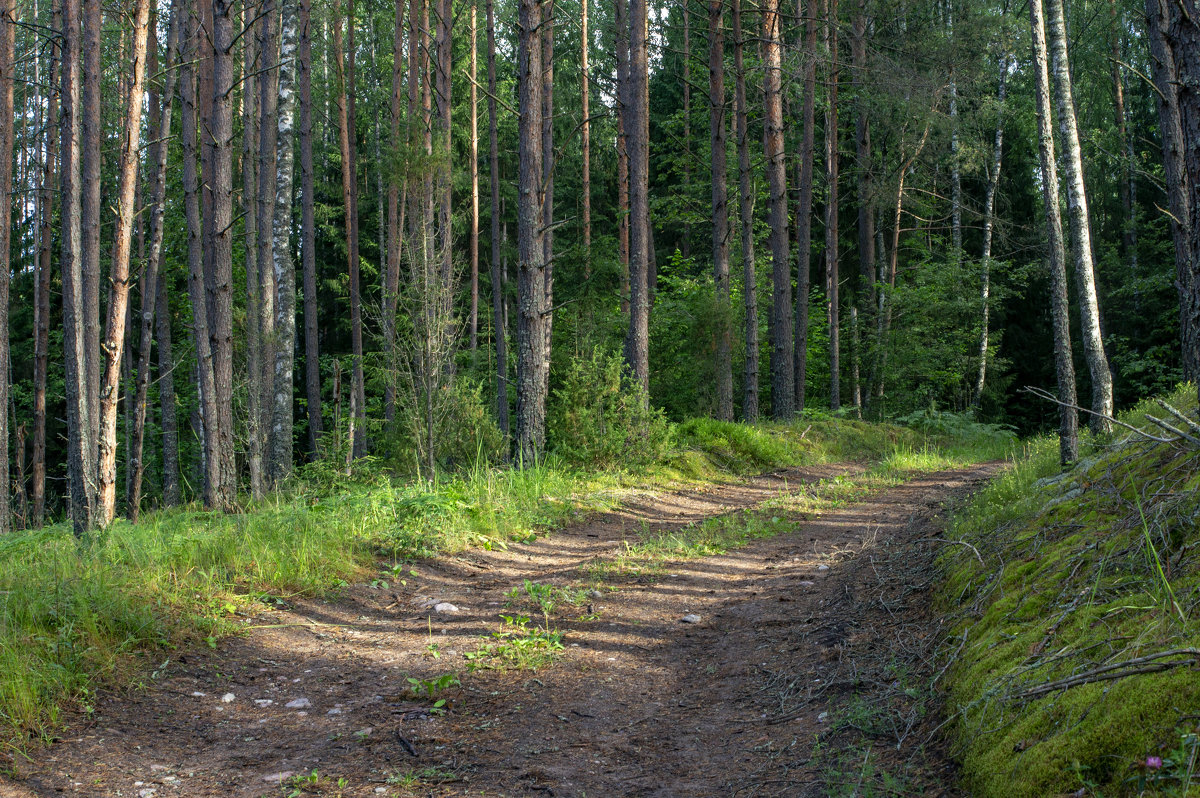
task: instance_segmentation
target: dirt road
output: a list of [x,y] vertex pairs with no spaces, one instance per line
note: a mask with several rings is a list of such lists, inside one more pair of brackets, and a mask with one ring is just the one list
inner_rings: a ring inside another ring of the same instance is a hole
[[[14,776],[0,785],[0,796],[376,796],[491,796],[954,795],[952,770],[938,748],[936,702],[932,695],[940,620],[928,605],[944,505],[961,499],[996,472],[997,465],[926,475],[813,516],[779,497],[819,493],[829,480],[854,478],[856,465],[787,471],[707,491],[643,496],[616,511],[528,543],[412,565],[345,590],[336,600],[285,602],[253,619],[246,635],[223,643],[217,651],[177,652],[133,691],[99,697],[92,718],[71,718],[59,742],[18,762]],[[722,553],[666,562],[646,556],[645,541],[683,539],[698,522],[717,516],[731,529],[752,522],[785,532]],[[512,658],[529,663],[549,651],[554,660],[533,670],[471,669]]]

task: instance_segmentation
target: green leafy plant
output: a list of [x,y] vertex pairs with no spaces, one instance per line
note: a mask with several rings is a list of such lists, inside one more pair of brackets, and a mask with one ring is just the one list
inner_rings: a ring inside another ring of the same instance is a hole
[[562,642],[563,632],[543,626],[529,627],[529,616],[519,615],[500,615],[504,623],[503,628],[491,634],[489,641],[484,643],[475,651],[465,653],[469,670],[483,669],[504,670],[535,670],[548,664],[564,650]]

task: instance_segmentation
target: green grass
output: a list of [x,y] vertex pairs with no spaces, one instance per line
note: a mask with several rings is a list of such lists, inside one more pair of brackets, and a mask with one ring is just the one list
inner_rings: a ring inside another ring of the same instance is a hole
[[[1085,444],[1082,461],[1071,473],[1049,484],[1038,482],[1059,474],[1056,440],[1031,441],[1028,456],[985,490],[957,519],[953,534],[978,548],[987,566],[962,546],[944,555],[947,578],[940,595],[944,608],[959,613],[948,638],[966,641],[946,679],[953,706],[959,710],[955,732],[967,787],[976,795],[1013,797],[1075,794],[1097,796],[1200,794],[1200,784],[1188,772],[1189,753],[1171,755],[1194,732],[1200,715],[1200,680],[1191,666],[1089,683],[1035,697],[1022,694],[1047,682],[1170,649],[1200,646],[1200,454],[1194,449],[1149,443],[1118,444],[1129,436],[1121,430]],[[1166,400],[1181,408],[1192,407],[1194,388],[1184,387]],[[1139,427],[1156,407],[1146,402],[1123,418]],[[1147,768],[1147,757],[1163,758],[1162,768]]]
[[986,447],[900,427],[816,415],[789,425],[770,423],[747,425],[698,420],[679,425],[676,448],[658,463],[637,473],[585,473],[560,466],[553,460],[521,470],[482,467],[432,482],[399,482],[384,475],[378,464],[364,460],[350,478],[320,464],[303,470],[277,495],[228,515],[204,512],[193,506],[145,515],[136,526],[120,521],[81,545],[62,524],[37,531],[17,532],[0,539],[0,745],[18,749],[27,737],[48,734],[60,721],[64,706],[87,709],[96,688],[146,677],[174,648],[209,644],[244,627],[255,601],[299,595],[323,595],[363,576],[381,559],[394,564],[475,547],[490,548],[526,541],[582,515],[617,505],[629,491],[728,480],[741,475],[786,467],[845,460],[874,461],[895,472],[965,456],[970,449],[978,460],[1012,444],[1010,437],[992,436]]

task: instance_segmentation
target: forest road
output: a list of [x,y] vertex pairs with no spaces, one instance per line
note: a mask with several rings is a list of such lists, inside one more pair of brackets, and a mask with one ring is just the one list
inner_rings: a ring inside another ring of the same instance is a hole
[[[69,718],[58,742],[30,753],[0,785],[0,796],[276,797],[285,796],[715,796],[956,795],[952,768],[938,741],[938,702],[930,686],[939,676],[943,620],[931,605],[935,557],[945,548],[944,513],[1004,467],[995,463],[920,476],[814,512],[795,497],[818,494],[865,473],[860,465],[834,465],[786,471],[707,489],[633,496],[624,506],[527,543],[410,564],[323,601],[285,600],[247,621],[247,633],[209,650],[164,653],[136,689],[97,696],[92,716]],[[786,530],[710,556],[647,563],[626,545],[664,535],[686,536],[690,524],[715,516],[734,526],[754,517]],[[536,656],[536,637],[512,633],[524,613],[526,631],[542,625],[561,633],[561,653],[535,671],[470,668],[496,659],[463,657],[490,643],[494,655]],[[555,604],[543,615],[524,582]]]

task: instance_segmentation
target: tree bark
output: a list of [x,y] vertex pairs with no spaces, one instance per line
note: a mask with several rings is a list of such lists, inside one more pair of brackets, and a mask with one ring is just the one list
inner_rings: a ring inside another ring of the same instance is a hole
[[994,136],[993,149],[986,190],[983,223],[983,241],[981,255],[981,325],[978,355],[979,365],[972,404],[976,409],[980,406],[986,381],[988,358],[990,311],[990,275],[992,263],[991,255],[994,226],[995,199],[999,183],[1003,151],[1004,120],[1008,66],[1008,58],[1006,54],[1000,58],[999,88],[997,94],[997,118]]
[[507,355],[507,331],[505,321],[503,287],[501,272],[500,195],[498,132],[498,121],[496,101],[497,84],[495,59],[496,55],[494,10],[494,0],[486,0],[487,58],[488,87],[489,137],[490,218],[491,253],[490,272],[493,313],[493,326],[496,354],[496,385],[497,419],[500,430],[507,435],[510,429],[509,416]]
[[[948,101],[948,114],[950,119],[951,197],[951,258],[955,266],[961,265],[963,244],[962,231],[962,210],[963,200],[962,195],[959,130],[958,86],[952,62],[949,68]],[[946,3],[947,34],[953,47],[954,31],[953,2]]]
[[773,267],[771,338],[772,414],[777,420],[790,420],[794,415],[794,374],[791,282],[787,214],[787,191],[781,86],[782,82],[781,37],[782,21],[777,0],[765,0],[761,7],[763,34],[762,51],[764,66],[763,88],[764,106],[764,147],[769,188],[769,225]]
[[726,131],[724,81],[724,39],[723,0],[709,0],[708,12],[709,56],[710,158],[711,171],[712,249],[717,313],[715,372],[716,376],[716,418],[725,421],[733,421],[732,345],[731,334],[729,226],[727,188]]
[[735,88],[735,108],[739,174],[739,214],[745,312],[745,362],[743,396],[743,418],[748,422],[757,421],[759,414],[759,358],[757,292],[753,229],[754,196],[752,187],[748,132],[748,109],[744,60],[744,37],[741,22],[741,0],[732,0],[732,32],[734,39]]
[[[136,523],[140,511],[142,484],[145,470],[144,445],[153,334],[160,279],[159,274],[164,236],[164,228],[169,136],[171,128],[172,110],[178,64],[179,33],[178,4],[172,1],[169,21],[165,80],[160,94],[151,84],[150,97],[150,158],[153,169],[150,205],[150,247],[141,284],[140,326],[132,440],[130,458],[132,477],[128,500],[127,514],[131,522]],[[147,58],[152,76],[158,71],[156,54],[152,50]]]
[[469,168],[471,185],[470,278],[469,346],[473,363],[477,361],[479,301],[479,239],[480,201],[478,151],[479,136],[478,131],[478,94],[477,90],[478,70],[477,38],[478,32],[476,4],[472,2],[469,14],[470,44],[469,48],[470,66],[469,106],[470,112],[470,134],[469,138],[470,158]]
[[614,8],[615,42],[615,54],[617,78],[616,107],[617,123],[618,252],[621,269],[620,309],[623,316],[630,315],[630,236],[629,171],[629,117],[630,111],[628,94],[629,74],[629,21],[627,0],[615,0]]
[[1122,250],[1130,269],[1131,275],[1136,276],[1138,260],[1137,249],[1137,225],[1133,199],[1134,164],[1127,127],[1124,88],[1121,71],[1122,55],[1122,12],[1116,0],[1110,0],[1111,23],[1110,36],[1110,74],[1113,98],[1114,123],[1117,131],[1121,171],[1118,187],[1118,194],[1122,211]]
[[[101,54],[102,12],[100,0],[82,0],[82,169],[81,240],[84,338],[86,395],[90,408],[86,445],[96,451],[98,446],[100,423],[99,404],[101,362],[100,339],[101,232],[102,142],[103,138],[101,98],[102,90]],[[93,453],[89,465],[92,470],[88,477],[98,495],[98,457]]]
[[349,0],[346,18],[347,26],[346,49],[343,57],[341,20],[335,18],[333,37],[334,56],[340,88],[336,96],[342,166],[342,188],[348,257],[351,312],[351,330],[353,361],[351,389],[353,397],[351,456],[357,458],[365,455],[365,399],[362,356],[363,352],[359,264],[356,163],[354,132],[354,0]]
[[169,296],[166,274],[160,269],[156,288],[157,298],[156,302],[158,363],[158,388],[159,392],[162,438],[162,502],[164,506],[174,506],[181,502],[177,414],[175,404],[174,373]]
[[630,0],[630,29],[629,74],[627,95],[629,110],[626,128],[628,147],[630,186],[630,322],[625,344],[625,357],[634,382],[644,390],[643,398],[648,397],[649,384],[648,346],[650,301],[649,292],[649,249],[651,245],[648,196],[649,162],[649,126],[647,38],[647,0]]
[[300,92],[301,212],[300,244],[302,259],[304,291],[305,357],[306,404],[309,433],[309,450],[314,456],[318,453],[322,428],[321,389],[316,288],[315,239],[315,186],[312,131],[313,107],[311,84],[312,67],[311,46],[311,0],[299,0],[298,80]]
[[542,139],[542,4],[540,0],[520,0],[518,27],[519,154],[518,253],[517,385],[516,440],[520,463],[532,465],[540,458],[545,442],[545,373],[549,366],[545,358],[545,287],[543,229],[543,202],[539,192],[543,166]]
[[797,183],[799,195],[796,218],[797,232],[797,290],[795,303],[794,364],[794,386],[796,411],[803,411],[806,403],[806,394],[809,315],[809,296],[811,284],[811,256],[815,121],[817,39],[815,0],[809,0],[807,14],[802,14],[800,0],[797,0],[797,14],[804,17],[804,44],[802,53],[803,91],[801,117],[802,130],[800,151],[798,155],[799,174]]
[[261,178],[260,150],[263,134],[260,115],[265,109],[262,94],[270,95],[268,60],[274,63],[263,40],[270,16],[269,1],[260,6],[248,3],[243,3],[242,120],[242,150],[241,157],[243,234],[246,287],[245,331],[246,339],[247,401],[247,464],[253,497],[261,497],[263,488],[261,419],[262,415],[262,303],[259,261],[260,253],[260,224],[263,214],[259,192],[259,182]]
[[290,474],[293,462],[293,383],[295,340],[296,280],[291,245],[294,173],[295,117],[297,73],[296,62],[299,23],[296,0],[283,0],[280,43],[277,118],[277,172],[272,219],[274,286],[274,335],[271,350],[274,356],[270,403],[271,429],[267,439],[270,444],[267,475],[270,484],[276,485]]
[[[398,307],[402,233],[404,225],[404,208],[402,183],[406,181],[397,165],[388,171],[387,196],[387,243],[383,284],[382,319],[384,350],[388,360],[388,376],[385,382],[384,397],[385,420],[390,424],[395,421],[396,399],[395,379],[391,372],[397,362],[396,345],[396,316]],[[407,146],[411,141],[402,138],[401,123],[403,116],[402,104],[404,84],[403,54],[404,38],[404,3],[396,4],[393,43],[392,87],[390,106],[390,129],[392,150],[396,157],[402,154],[408,158]]]
[[838,56],[838,0],[828,0],[825,33],[829,68],[825,125],[825,159],[828,194],[825,211],[825,250],[827,315],[831,379],[830,390],[830,408],[837,411],[841,406],[840,388],[840,323],[839,228],[838,205],[839,157],[838,110],[837,106],[839,73]]
[[582,210],[582,231],[584,254],[584,280],[591,279],[591,239],[592,235],[591,218],[590,128],[590,95],[589,55],[590,43],[588,21],[588,8],[590,0],[581,0],[581,28],[580,65],[581,87],[581,143],[582,153],[581,176]]
[[[53,204],[55,195],[57,141],[64,131],[50,127],[58,121],[58,93],[51,88],[47,93],[47,129],[45,135],[40,208],[39,256],[36,273],[34,311],[34,423],[31,472],[32,526],[40,529],[45,520],[47,388],[50,315],[50,299],[54,228]],[[47,74],[49,83],[59,71],[60,53],[60,40],[55,39],[49,46],[50,64]],[[62,29],[61,6],[56,6],[54,14],[54,28]]]
[[1071,352],[1065,251],[1059,205],[1057,167],[1054,149],[1045,26],[1041,0],[1030,0],[1031,38],[1040,159],[1042,174],[1043,211],[1045,215],[1048,241],[1048,256],[1051,278],[1051,304],[1055,343],[1055,355],[1060,417],[1060,460],[1064,465],[1075,462],[1078,452],[1078,420],[1074,406],[1076,402],[1075,375]]
[[1080,308],[1080,318],[1084,355],[1088,365],[1092,386],[1092,429],[1098,433],[1110,431],[1113,411],[1113,391],[1112,376],[1104,349],[1100,323],[1100,315],[1082,160],[1073,99],[1062,0],[1047,0],[1049,44],[1060,134],[1064,149],[1062,161],[1066,184],[1073,257]]
[[11,231],[11,210],[13,206],[13,154],[15,142],[14,93],[16,61],[16,17],[14,0],[0,0],[0,204],[0,303],[0,534],[12,530],[12,515],[10,503],[9,430],[8,406],[10,397],[9,375],[9,299]]

